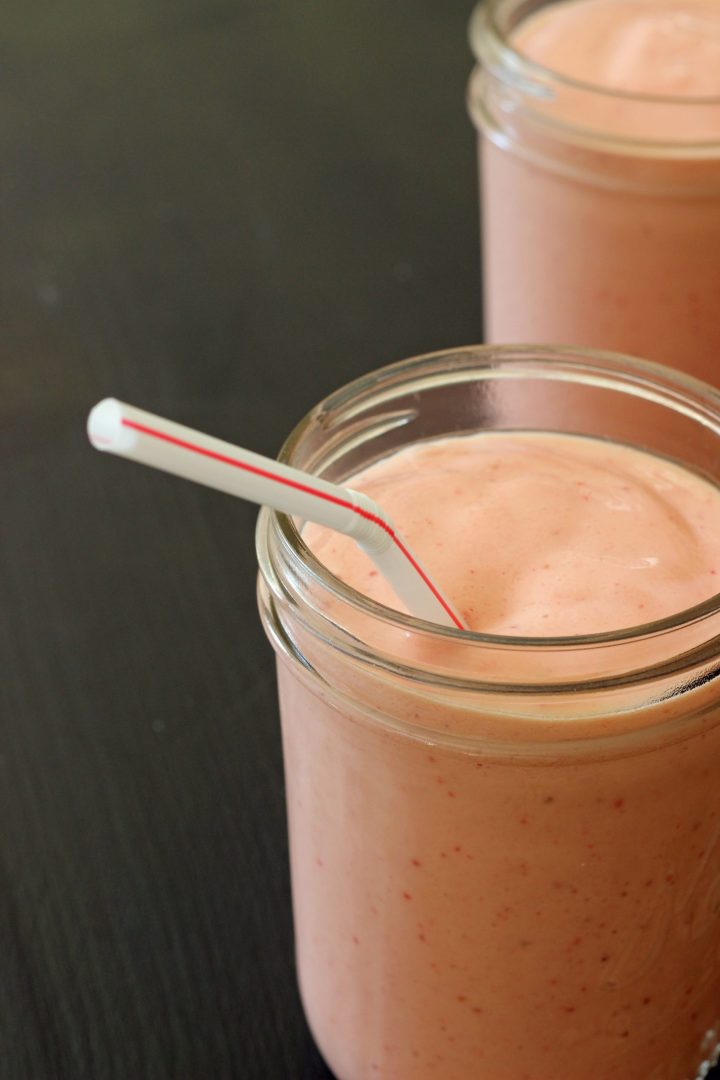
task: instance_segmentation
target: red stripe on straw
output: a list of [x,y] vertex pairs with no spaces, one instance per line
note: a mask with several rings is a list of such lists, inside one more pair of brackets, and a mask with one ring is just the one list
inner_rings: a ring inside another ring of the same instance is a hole
[[381,517],[354,504],[348,500],[329,494],[304,483],[280,476],[268,470],[195,444],[126,418],[121,418],[122,425],[154,438],[161,440],[178,447],[311,495],[350,510],[358,515],[383,529],[420,577],[457,628],[464,629],[464,627],[438,590],[392,528]]

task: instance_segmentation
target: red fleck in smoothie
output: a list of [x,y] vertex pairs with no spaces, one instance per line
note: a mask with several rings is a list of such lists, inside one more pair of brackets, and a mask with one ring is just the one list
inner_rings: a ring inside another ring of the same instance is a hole
[[[371,392],[339,395],[317,414],[335,466],[341,445],[356,465],[362,428],[368,465],[350,478],[385,508],[476,634],[435,630],[391,614],[393,594],[353,543],[314,526],[303,531],[308,578],[293,584],[290,553],[266,521],[260,525],[261,612],[278,652],[298,966],[305,1011],[320,1048],[340,1080],[695,1080],[714,1059],[720,1010],[720,720],[716,679],[720,609],[712,602],[720,575],[720,471],[706,470],[720,446],[720,399],[709,428],[669,401],[636,400],[616,370],[605,373],[625,407],[559,357],[550,362],[558,381],[508,350],[467,350],[388,368]],[[604,439],[563,429],[564,393],[574,377],[572,402],[587,389],[596,406],[581,413],[633,426],[635,437]],[[525,410],[535,380],[543,382],[538,410],[558,409],[538,416],[537,430],[516,431],[513,407]],[[443,410],[464,423],[441,436]],[[677,462],[668,451],[676,444],[696,449]],[[346,586],[320,587],[327,570]],[[475,434],[464,426],[475,412]]]
[[717,383],[720,351],[720,76],[720,2],[716,0],[571,0],[530,7],[515,0],[498,0],[478,9],[470,30],[480,64],[470,84],[470,109],[483,136],[480,140],[486,330],[488,340],[561,341],[643,355]]

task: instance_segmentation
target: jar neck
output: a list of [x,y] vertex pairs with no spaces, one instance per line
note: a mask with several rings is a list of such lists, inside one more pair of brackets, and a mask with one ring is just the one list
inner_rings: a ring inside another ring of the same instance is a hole
[[570,172],[605,173],[608,186],[630,183],[712,191],[720,190],[720,100],[645,96],[619,92],[573,80],[533,62],[518,51],[513,42],[513,32],[521,22],[543,5],[520,0],[491,0],[476,7],[470,26],[470,42],[479,64],[470,81],[467,106],[478,128],[495,144],[550,166],[562,166]]
[[[407,629],[390,613],[371,613],[363,603],[341,598],[337,588],[323,584],[306,560],[299,540],[277,514],[263,510],[258,523],[259,607],[263,624],[280,662],[313,699],[318,698],[358,723],[391,732],[397,737],[450,748],[459,753],[476,753],[481,745],[484,757],[501,763],[519,760],[538,763],[612,759],[653,750],[698,734],[716,723],[720,670],[718,639],[703,642],[689,653],[643,669],[619,670],[631,658],[613,643],[584,650],[583,658],[595,678],[578,678],[578,656],[573,647],[516,643],[506,646],[468,634],[463,642],[456,631],[445,633],[427,628]],[[654,655],[654,643],[646,640],[647,656]],[[408,647],[415,660],[407,660]]]

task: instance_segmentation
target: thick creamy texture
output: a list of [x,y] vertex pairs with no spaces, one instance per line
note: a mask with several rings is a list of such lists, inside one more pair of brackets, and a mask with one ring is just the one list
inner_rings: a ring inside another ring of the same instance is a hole
[[[720,1015],[720,729],[715,681],[669,696],[653,682],[642,687],[552,696],[534,720],[535,700],[389,679],[380,666],[355,661],[305,634],[289,612],[286,630],[305,654],[305,664],[282,652],[278,663],[298,969],[305,1010],[318,1044],[338,1080],[690,1080],[714,1052]],[[682,609],[714,592],[720,548],[720,493],[708,483],[658,459],[615,445],[566,437],[493,434],[426,444],[380,463],[353,480],[381,501],[474,625],[495,628],[588,630]],[[389,601],[385,588],[355,549],[313,528],[304,535],[321,558],[363,590]],[[560,743],[528,747],[528,727],[552,725],[547,709],[562,715]],[[407,661],[422,657],[411,634],[397,634],[391,643]],[[468,718],[478,737],[460,746],[446,733],[467,729]],[[564,658],[569,678],[582,668],[581,649]],[[510,653],[515,668],[526,663],[524,653]],[[621,741],[602,741],[609,730]]]
[[[490,341],[545,341],[614,350],[663,362],[714,383],[718,382],[720,282],[720,0],[567,0],[551,4],[520,22],[509,40],[518,53],[562,77],[581,81],[587,90],[556,80],[550,99],[528,97],[511,107],[491,106],[495,124],[478,119],[487,136],[481,142],[486,334]],[[487,101],[497,92],[491,75],[479,93]],[[638,95],[659,95],[656,101]]]
[[[495,634],[538,636],[600,633],[662,619],[703,601],[720,590],[720,500],[717,489],[674,464],[632,448],[597,440],[539,433],[487,434],[428,442],[412,446],[356,476],[351,483],[381,504],[471,630]],[[316,526],[308,526],[303,536],[315,553],[335,574],[365,594],[390,606],[398,606],[391,588],[352,540]]]

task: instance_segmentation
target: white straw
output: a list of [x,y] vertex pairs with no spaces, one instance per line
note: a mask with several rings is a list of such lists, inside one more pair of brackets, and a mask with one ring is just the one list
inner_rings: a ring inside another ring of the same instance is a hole
[[108,398],[97,404],[89,414],[87,428],[90,441],[98,450],[110,452],[239,497],[327,527],[352,537],[370,557],[412,615],[438,623],[463,628],[463,624],[446,599],[401,538],[384,512],[367,496],[112,399]]

